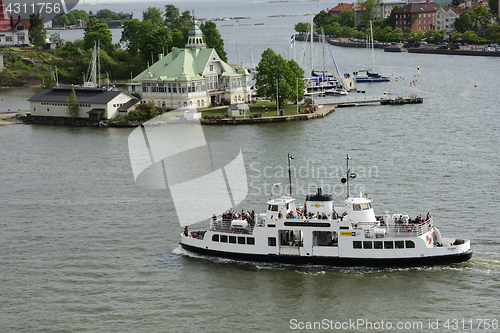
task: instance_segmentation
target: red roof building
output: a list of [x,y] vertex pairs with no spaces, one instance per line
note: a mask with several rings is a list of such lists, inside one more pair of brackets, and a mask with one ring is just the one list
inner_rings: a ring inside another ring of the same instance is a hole
[[28,30],[30,26],[30,19],[23,19],[19,16],[15,20],[12,15],[8,20],[5,8],[5,4],[4,0],[0,0],[0,45],[30,45]]

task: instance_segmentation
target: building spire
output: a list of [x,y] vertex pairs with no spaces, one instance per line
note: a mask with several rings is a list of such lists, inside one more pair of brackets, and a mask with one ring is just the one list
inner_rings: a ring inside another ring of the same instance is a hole
[[0,20],[8,20],[8,18],[6,14],[5,8],[5,4],[4,0],[0,0]]

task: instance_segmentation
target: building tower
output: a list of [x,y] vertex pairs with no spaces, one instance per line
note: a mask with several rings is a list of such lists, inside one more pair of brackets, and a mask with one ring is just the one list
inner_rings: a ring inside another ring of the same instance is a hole
[[203,34],[201,30],[196,23],[195,19],[193,17],[193,24],[188,33],[188,41],[186,45],[185,44],[185,48],[190,49],[199,49],[206,48],[206,45],[203,40]]

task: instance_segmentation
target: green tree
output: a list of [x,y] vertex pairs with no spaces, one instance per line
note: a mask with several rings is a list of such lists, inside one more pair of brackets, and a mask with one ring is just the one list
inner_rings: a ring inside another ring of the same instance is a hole
[[175,29],[171,31],[172,36],[172,40],[171,47],[184,48],[185,45],[187,41],[187,39],[183,32],[181,30]]
[[472,14],[473,20],[473,30],[477,32],[482,34],[486,28],[490,25],[491,19],[491,15],[486,8],[482,6],[478,6],[473,10]]
[[113,14],[113,12],[111,10],[107,9],[100,9],[96,14],[97,18],[99,19],[103,19],[108,20],[112,18]]
[[157,54],[162,52],[164,49],[168,49],[168,45],[172,43],[172,35],[166,27],[161,27],[157,29],[152,28],[150,29],[144,28],[148,26],[152,27],[151,21],[142,21],[143,31],[148,31],[142,37],[140,46],[141,52],[141,56],[144,62],[152,62],[152,63],[157,61]]
[[185,10],[181,15],[179,18],[179,23],[178,21],[179,27],[187,27],[185,26],[191,27],[194,17],[192,16],[191,15],[189,10]]
[[294,27],[296,32],[303,34],[303,33],[307,33],[310,29],[310,24],[308,23],[300,22],[296,24],[295,25]]
[[489,0],[489,10],[492,16],[493,17],[497,17],[495,18],[499,19],[499,13],[498,0]]
[[224,42],[219,32],[215,23],[210,21],[208,21],[201,25],[200,28],[204,35],[205,42],[208,48],[214,48],[217,53],[223,62],[227,62],[227,55],[224,49]]
[[93,18],[88,21],[87,26],[84,30],[84,51],[94,47],[94,45],[100,40],[100,49],[105,50],[108,54],[112,54],[114,49],[112,41],[111,33],[104,19],[99,20]]
[[56,32],[56,33],[51,34],[49,40],[51,41],[49,42],[56,43],[63,43],[64,41],[65,40],[60,37],[60,32]]
[[70,118],[78,118],[79,106],[78,101],[76,95],[76,93],[74,89],[72,89],[72,90],[69,96],[68,95],[67,104],[68,104],[67,109],[67,113]]
[[120,40],[120,44],[121,43],[125,44],[126,49],[129,53],[133,55],[137,54],[140,50],[141,43],[144,33],[143,29],[143,24],[137,19],[130,20],[124,21],[122,35]]
[[486,38],[493,41],[500,42],[500,23],[496,22],[497,23],[494,23],[487,28],[484,33],[485,38]]
[[46,30],[43,23],[42,19],[36,14],[31,14],[30,17],[30,26],[28,31],[29,31],[30,40],[31,44],[33,44],[38,47],[41,46],[45,45],[46,41]]
[[363,27],[367,27],[369,26],[369,22],[374,18],[375,10],[375,5],[377,0],[365,0],[363,3],[361,0],[357,0],[360,1],[357,3],[361,6],[360,15],[360,21],[361,19],[360,25]]
[[165,19],[165,25],[169,30],[173,30],[178,28],[180,27],[179,23],[180,19],[179,9],[173,5],[169,4],[165,6],[165,15],[164,13]]
[[294,60],[286,61],[281,55],[277,55],[272,49],[269,48],[262,53],[261,60],[256,68],[257,72],[255,75],[255,82],[257,89],[257,95],[264,96],[272,100],[278,100],[279,105],[283,105],[286,101],[295,99],[296,91],[297,79],[299,84],[299,91],[303,91],[303,83],[304,71]]
[[354,11],[350,9],[349,9],[341,12],[339,18],[339,23],[342,27],[343,26],[354,28]]
[[164,22],[161,11],[159,8],[153,7],[148,7],[146,11],[143,12],[143,21],[150,20],[154,28],[158,28],[162,26],[164,26]]

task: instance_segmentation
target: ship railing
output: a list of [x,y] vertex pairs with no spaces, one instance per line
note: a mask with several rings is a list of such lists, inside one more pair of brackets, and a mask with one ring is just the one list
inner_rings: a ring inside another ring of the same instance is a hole
[[432,218],[420,224],[392,224],[386,227],[385,227],[387,231],[387,235],[392,236],[400,236],[404,237],[413,236],[419,236],[433,229],[433,222]]
[[212,230],[216,231],[220,231],[232,233],[247,234],[252,234],[255,225],[252,223],[248,223],[246,228],[241,228],[243,227],[233,225],[232,221],[234,220],[230,219],[226,219],[219,218],[215,219],[211,219],[210,228]]
[[421,235],[433,229],[433,222],[432,218],[424,223],[420,224],[392,224],[388,226],[380,225],[373,225],[369,228],[362,228],[364,232],[366,238],[380,238],[385,236],[398,237],[416,237]]

